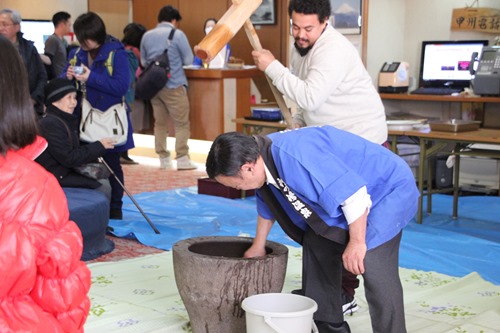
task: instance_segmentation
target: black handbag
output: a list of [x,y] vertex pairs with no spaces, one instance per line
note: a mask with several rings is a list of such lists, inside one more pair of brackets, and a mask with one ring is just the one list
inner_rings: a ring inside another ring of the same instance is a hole
[[87,163],[82,165],[78,167],[74,167],[73,170],[79,174],[80,174],[89,178],[97,180],[110,178],[108,177],[110,176],[110,172],[106,167],[106,166],[101,163],[97,162],[93,163]]
[[[166,85],[170,76],[170,64],[168,56],[168,48],[166,48],[163,53],[153,59],[153,60],[142,72],[137,79],[135,87],[135,95],[137,99],[150,100]],[[168,44],[169,46],[176,29],[172,29],[168,38]]]

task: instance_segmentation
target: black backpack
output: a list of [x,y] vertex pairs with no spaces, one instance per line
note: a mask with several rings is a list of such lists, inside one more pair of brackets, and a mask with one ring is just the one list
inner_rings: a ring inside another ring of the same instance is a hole
[[[154,97],[166,84],[170,76],[170,67],[168,55],[168,46],[163,53],[154,58],[152,62],[145,68],[137,79],[135,89],[135,94],[136,98],[141,99],[148,100]],[[176,30],[172,28],[168,38],[168,44],[169,46]]]

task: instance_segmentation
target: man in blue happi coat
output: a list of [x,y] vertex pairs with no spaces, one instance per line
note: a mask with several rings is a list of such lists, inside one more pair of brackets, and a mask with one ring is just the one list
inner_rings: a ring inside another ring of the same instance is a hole
[[213,142],[206,164],[208,176],[227,186],[242,190],[257,189],[257,202],[258,220],[256,234],[252,245],[245,253],[246,257],[265,256],[265,242],[275,219],[291,238],[303,246],[303,287],[305,295],[318,302],[318,310],[313,317],[321,333],[351,332],[343,317],[341,291],[342,264],[350,272],[363,275],[366,296],[372,321],[373,332],[388,333],[406,333],[404,313],[403,293],[398,271],[399,247],[403,229],[416,214],[418,193],[413,174],[404,160],[387,149],[353,134],[328,126],[304,128],[275,133],[266,136],[248,136],[234,132],[222,134]]

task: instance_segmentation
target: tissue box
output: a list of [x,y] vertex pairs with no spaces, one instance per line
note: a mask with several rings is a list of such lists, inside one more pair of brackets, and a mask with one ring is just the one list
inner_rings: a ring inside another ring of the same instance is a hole
[[242,198],[255,195],[255,190],[239,190],[225,186],[212,179],[205,177],[198,179],[198,194],[204,194],[223,197],[233,199]]
[[282,118],[281,112],[279,108],[265,107],[263,108],[252,108],[252,117],[259,119],[266,120],[281,120]]

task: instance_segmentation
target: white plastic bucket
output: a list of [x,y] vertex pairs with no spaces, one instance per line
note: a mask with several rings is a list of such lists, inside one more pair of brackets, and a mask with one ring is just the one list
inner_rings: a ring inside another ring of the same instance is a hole
[[251,296],[244,299],[241,305],[242,309],[246,311],[246,325],[247,333],[312,333],[310,332],[319,333],[313,320],[313,314],[317,309],[317,305],[315,301],[307,297],[293,294],[277,293],[265,293]]

